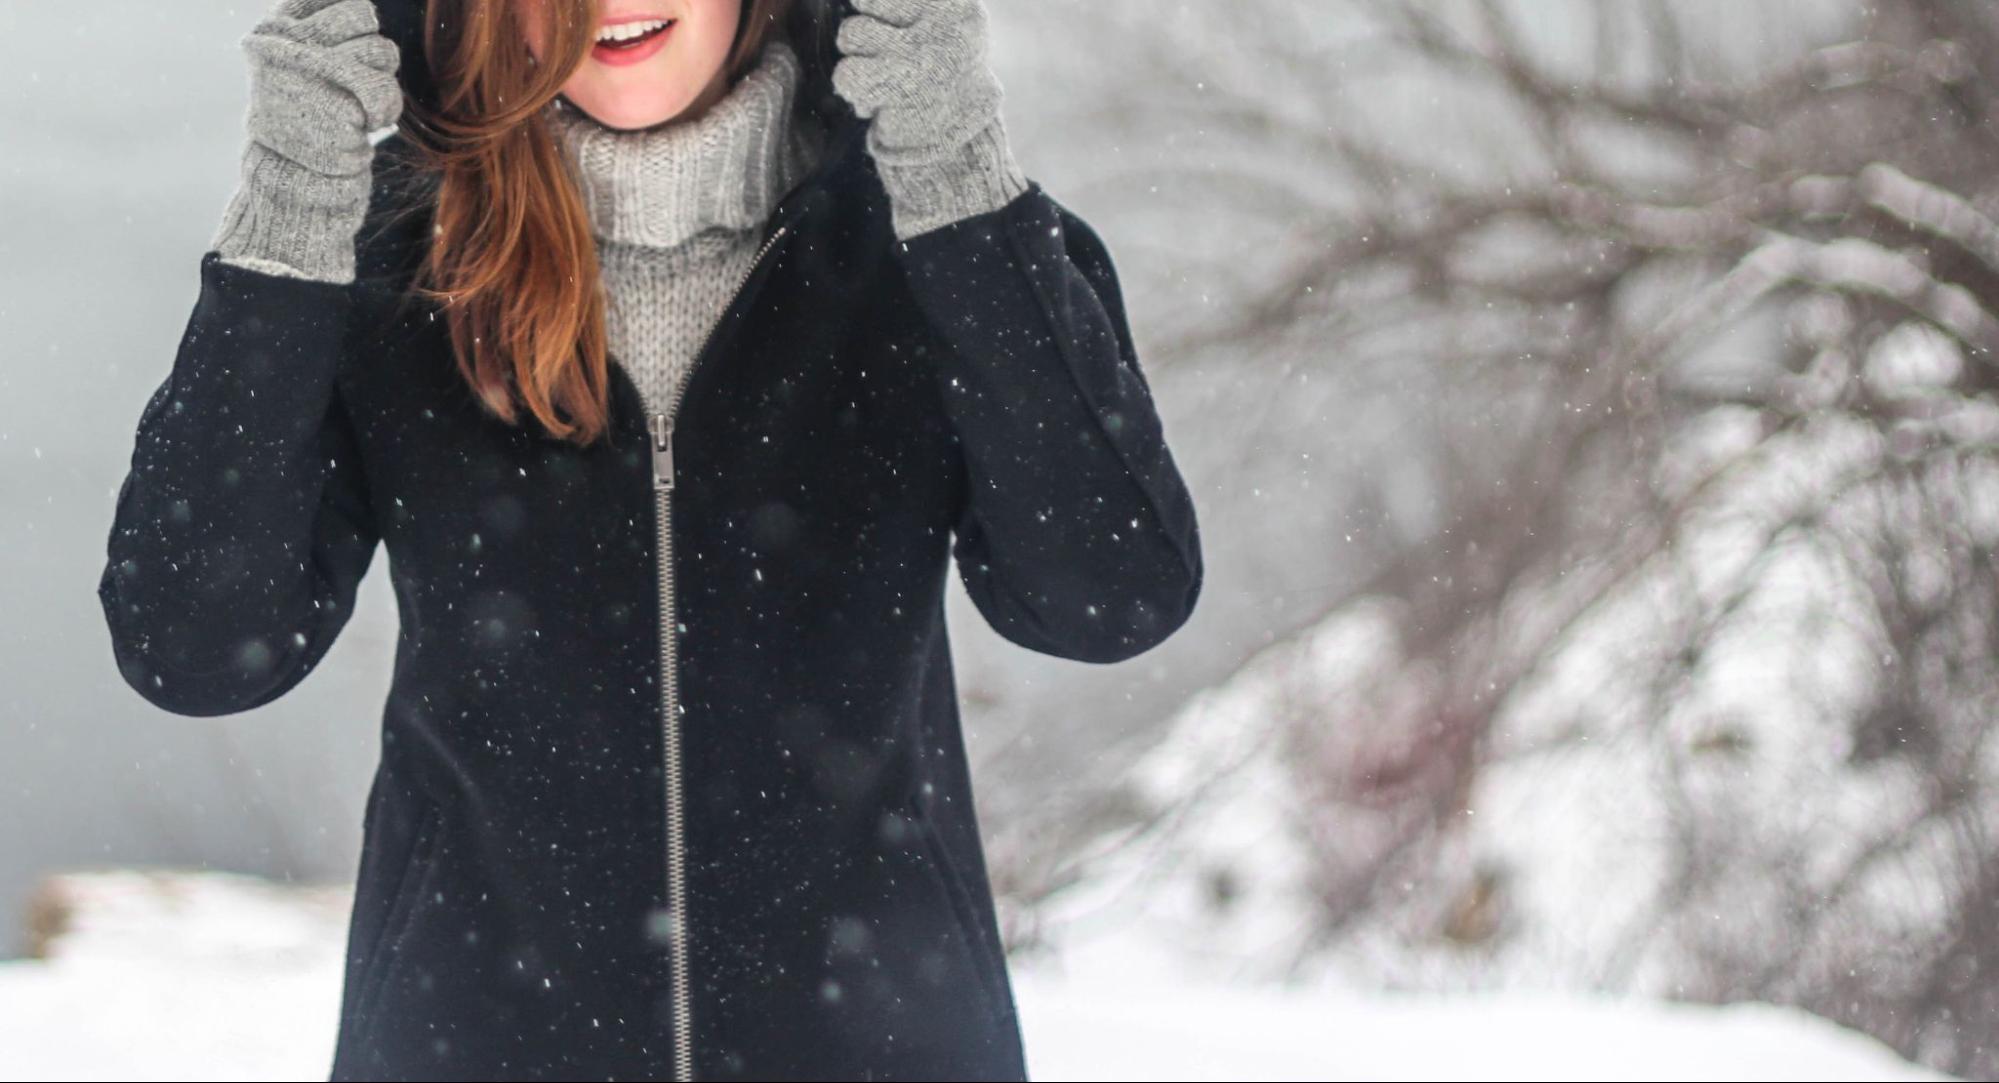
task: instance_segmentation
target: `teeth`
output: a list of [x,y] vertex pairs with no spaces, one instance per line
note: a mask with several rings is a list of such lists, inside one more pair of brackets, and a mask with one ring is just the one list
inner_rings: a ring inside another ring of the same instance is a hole
[[597,42],[610,42],[630,40],[671,24],[671,20],[648,20],[640,22],[629,22],[601,28],[596,38]]

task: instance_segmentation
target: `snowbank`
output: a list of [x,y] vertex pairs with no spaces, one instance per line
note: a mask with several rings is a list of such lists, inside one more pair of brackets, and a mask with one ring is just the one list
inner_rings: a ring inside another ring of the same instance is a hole
[[[1020,964],[1014,976],[1034,1078],[1041,1080],[1466,1079],[1947,1079],[1908,1065],[1878,1043],[1805,1014],[1761,1006],[1722,1008],[1529,996],[1432,998],[1287,991],[1198,980],[1165,981],[1138,965],[1065,975]],[[286,887],[231,874],[109,871],[61,878],[47,897],[60,919],[44,958],[0,963],[0,1078],[27,1080],[322,1080],[330,1062],[345,925],[344,889]]]

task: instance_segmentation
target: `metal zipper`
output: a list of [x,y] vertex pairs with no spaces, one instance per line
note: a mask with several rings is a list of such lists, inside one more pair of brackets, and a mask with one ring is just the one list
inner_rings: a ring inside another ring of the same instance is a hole
[[736,285],[736,291],[671,392],[667,409],[650,414],[659,568],[659,612],[664,711],[662,721],[663,733],[666,817],[672,1025],[675,1039],[674,1078],[684,1082],[693,1080],[691,1001],[688,974],[683,796],[681,772],[679,700],[675,598],[671,543],[671,501],[674,477],[672,436],[684,389],[709,348],[718,329],[735,307],[744,286],[773,246],[789,227],[779,224],[758,251]]

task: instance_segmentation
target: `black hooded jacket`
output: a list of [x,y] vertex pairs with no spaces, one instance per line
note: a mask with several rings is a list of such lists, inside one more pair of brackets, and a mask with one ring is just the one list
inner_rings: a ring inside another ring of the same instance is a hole
[[[200,291],[168,375],[142,411],[98,590],[117,664],[132,689],[167,711],[201,717],[245,711],[279,698],[315,668],[344,626],[378,545],[385,549],[401,622],[349,933],[333,1079],[1021,1079],[1026,1071],[961,736],[943,602],[951,563],[985,621],[1014,644],[1063,658],[1110,664],[1154,647],[1189,618],[1203,578],[1195,515],[1134,351],[1115,270],[1101,239],[1035,182],[1006,207],[897,243],[859,119],[829,88],[838,9],[807,0],[791,27],[806,69],[799,100],[817,122],[827,152],[772,212],[758,259],[686,379],[656,455],[650,414],[628,372],[614,367],[611,438],[587,450],[483,413],[455,371],[441,314],[404,292],[430,235],[422,182],[400,134],[382,143],[351,286],[275,276],[200,257]],[[402,45],[405,91],[430,94],[410,8],[383,1],[384,29]]]

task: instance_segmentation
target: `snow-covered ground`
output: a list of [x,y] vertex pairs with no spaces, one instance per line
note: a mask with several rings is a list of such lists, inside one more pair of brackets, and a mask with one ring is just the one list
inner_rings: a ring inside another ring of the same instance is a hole
[[[1100,956],[1065,975],[1019,963],[1014,972],[1032,1074],[1038,1080],[1466,1079],[1879,1080],[1948,1079],[1907,1064],[1874,1040],[1801,1013],[1761,1005],[1721,1008],[1534,995],[1419,997],[1333,991],[1291,992],[1199,979],[1161,980],[1158,966],[1115,967]],[[324,1080],[337,1010],[346,898],[344,890],[285,888],[247,877],[110,872],[72,878],[64,886],[69,925],[50,941],[46,959],[0,962],[0,1078],[28,1080]]]

